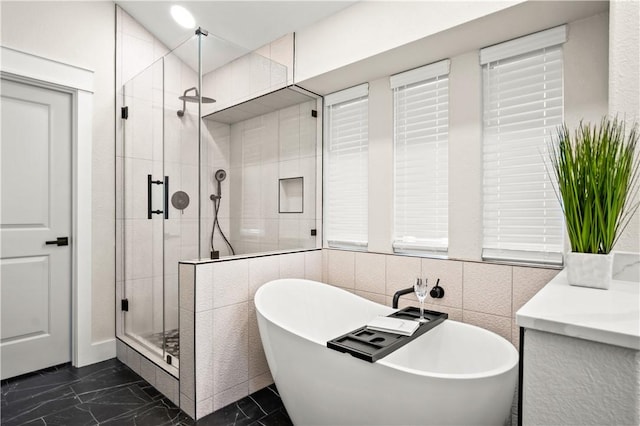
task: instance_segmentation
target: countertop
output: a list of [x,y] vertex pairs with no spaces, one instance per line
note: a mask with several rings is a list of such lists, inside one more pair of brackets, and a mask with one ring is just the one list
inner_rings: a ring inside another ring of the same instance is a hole
[[[569,285],[566,278],[566,271],[562,271],[522,307],[516,314],[516,322],[521,327],[574,337],[633,349],[640,350],[640,287],[635,270],[639,265],[636,255],[631,257],[627,254],[619,256],[625,262],[614,261],[614,277],[608,290],[587,288]],[[615,273],[623,270],[625,273]],[[634,271],[629,273],[631,267]]]

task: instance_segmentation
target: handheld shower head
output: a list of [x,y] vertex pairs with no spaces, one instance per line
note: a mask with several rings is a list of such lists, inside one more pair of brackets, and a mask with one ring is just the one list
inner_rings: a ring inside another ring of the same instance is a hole
[[219,169],[215,172],[214,177],[217,182],[217,194],[212,194],[210,197],[211,200],[215,202],[215,201],[220,199],[221,197],[221,182],[225,180],[227,175],[226,171],[223,169]]
[[225,170],[221,169],[220,169],[216,171],[214,176],[217,181],[220,182],[224,181],[226,178],[227,174]]

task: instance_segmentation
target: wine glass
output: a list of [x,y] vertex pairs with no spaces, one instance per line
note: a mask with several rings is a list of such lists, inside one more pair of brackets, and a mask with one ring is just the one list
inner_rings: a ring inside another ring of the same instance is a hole
[[426,277],[423,282],[422,278],[416,278],[414,286],[414,291],[420,303],[420,318],[417,320],[422,323],[429,321],[424,318],[424,302],[426,298],[427,294],[427,281]]

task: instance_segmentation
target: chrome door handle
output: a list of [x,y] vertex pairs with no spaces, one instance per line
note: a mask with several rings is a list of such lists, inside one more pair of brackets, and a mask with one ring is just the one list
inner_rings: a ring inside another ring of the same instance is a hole
[[69,245],[68,237],[59,237],[55,240],[46,241],[45,243],[47,245],[67,246]]

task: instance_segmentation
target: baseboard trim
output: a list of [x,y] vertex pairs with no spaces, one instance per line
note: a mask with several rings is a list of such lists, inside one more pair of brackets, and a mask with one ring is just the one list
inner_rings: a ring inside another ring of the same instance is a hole
[[77,365],[74,367],[82,367],[107,360],[111,359],[116,357],[116,339],[113,338],[97,342],[92,343],[86,351],[83,351],[82,356],[78,361]]

